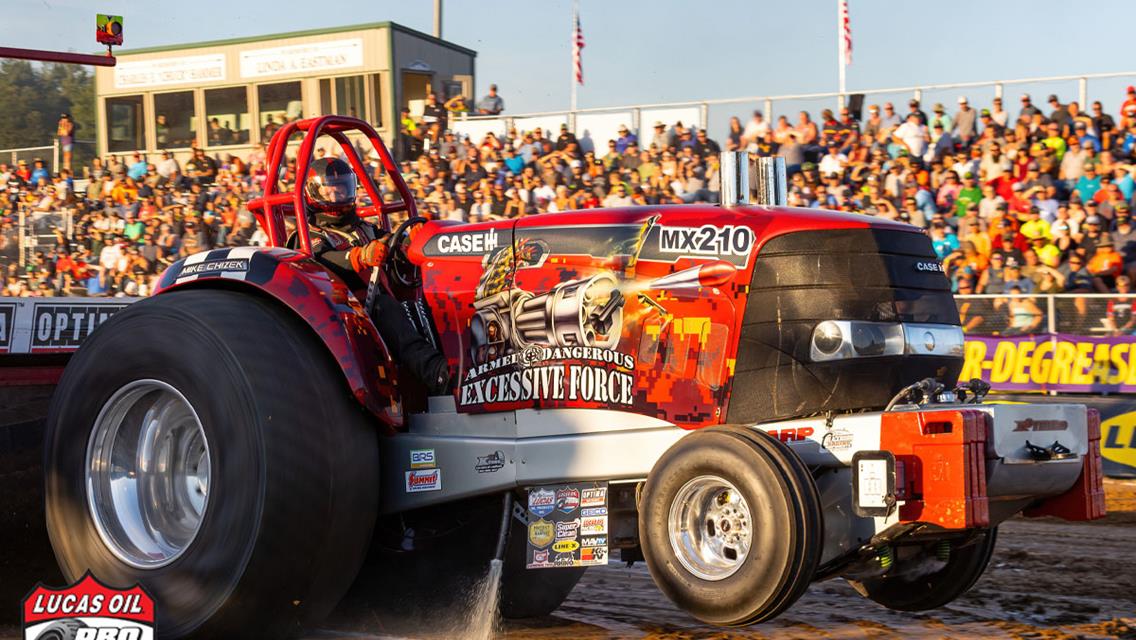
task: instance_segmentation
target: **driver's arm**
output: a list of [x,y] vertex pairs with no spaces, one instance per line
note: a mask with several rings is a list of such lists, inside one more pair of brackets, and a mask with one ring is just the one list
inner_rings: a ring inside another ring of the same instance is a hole
[[313,238],[313,252],[320,260],[334,265],[345,270],[351,270],[361,273],[372,267],[378,267],[386,257],[387,247],[383,239],[376,239],[362,246],[358,246],[343,250],[333,250],[326,242]]

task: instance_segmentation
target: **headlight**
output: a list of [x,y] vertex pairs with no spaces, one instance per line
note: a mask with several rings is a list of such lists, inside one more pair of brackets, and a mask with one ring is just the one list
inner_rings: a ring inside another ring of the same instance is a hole
[[851,321],[824,321],[817,325],[813,332],[810,348],[811,361],[818,362],[852,358],[906,355],[926,355],[963,357],[963,335],[960,327],[950,325]]

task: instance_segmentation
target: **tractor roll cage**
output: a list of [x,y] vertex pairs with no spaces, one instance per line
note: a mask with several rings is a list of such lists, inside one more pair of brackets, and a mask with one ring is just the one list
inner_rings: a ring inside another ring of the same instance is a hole
[[[288,123],[274,134],[267,152],[268,166],[263,197],[251,200],[247,205],[269,237],[270,247],[286,247],[287,236],[284,220],[285,215],[294,215],[299,250],[311,256],[311,239],[306,212],[308,199],[303,183],[311,162],[316,140],[325,133],[338,143],[372,204],[358,208],[359,217],[379,217],[385,231],[391,232],[389,214],[404,211],[412,218],[417,213],[414,199],[389,151],[376,131],[366,122],[355,118],[331,115],[315,117]],[[359,131],[369,140],[400,196],[400,200],[384,203],[380,192],[345,132]],[[279,192],[281,163],[285,160],[289,138],[298,131],[304,133],[297,156],[296,174],[292,191]]]

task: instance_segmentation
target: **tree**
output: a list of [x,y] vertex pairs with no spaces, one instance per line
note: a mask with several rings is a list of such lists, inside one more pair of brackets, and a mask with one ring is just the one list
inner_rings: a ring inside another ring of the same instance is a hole
[[95,135],[95,104],[93,75],[85,67],[74,65],[33,63],[19,60],[0,60],[0,149],[7,148],[51,145],[55,137],[58,120],[62,113],[70,113],[78,126],[75,137],[83,139],[93,139]]

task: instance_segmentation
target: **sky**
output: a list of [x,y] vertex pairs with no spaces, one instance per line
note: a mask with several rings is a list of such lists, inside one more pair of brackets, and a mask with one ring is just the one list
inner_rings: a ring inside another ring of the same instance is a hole
[[[584,86],[579,88],[580,108],[705,99],[823,92],[837,90],[837,0],[712,0],[579,0],[584,38]],[[947,3],[922,0],[849,0],[853,37],[853,62],[846,72],[848,90],[1087,73],[1136,72],[1132,30],[1136,22],[1136,3],[1131,0],[955,0]],[[93,34],[95,12],[122,14],[125,19],[126,49],[390,20],[429,33],[433,23],[433,0],[337,0],[317,3],[286,0],[3,0],[5,26],[0,46],[97,52]],[[490,82],[497,83],[510,113],[567,109],[571,77],[571,0],[445,0],[443,37],[477,51],[476,93],[480,97]],[[1125,85],[1136,83],[1136,73],[1127,78],[1089,81],[1090,98],[1104,100],[1106,110],[1117,111]],[[1076,99],[1077,82],[1007,87],[1011,106],[1022,91],[1030,91],[1038,104],[1052,91],[1066,100]],[[925,93],[924,106],[940,101],[953,110],[959,90]],[[713,108],[712,122],[743,114],[759,104]],[[834,99],[787,102],[776,111],[834,106]],[[967,90],[973,104],[987,104],[993,89]],[[910,96],[897,94],[878,97],[900,101]]]

